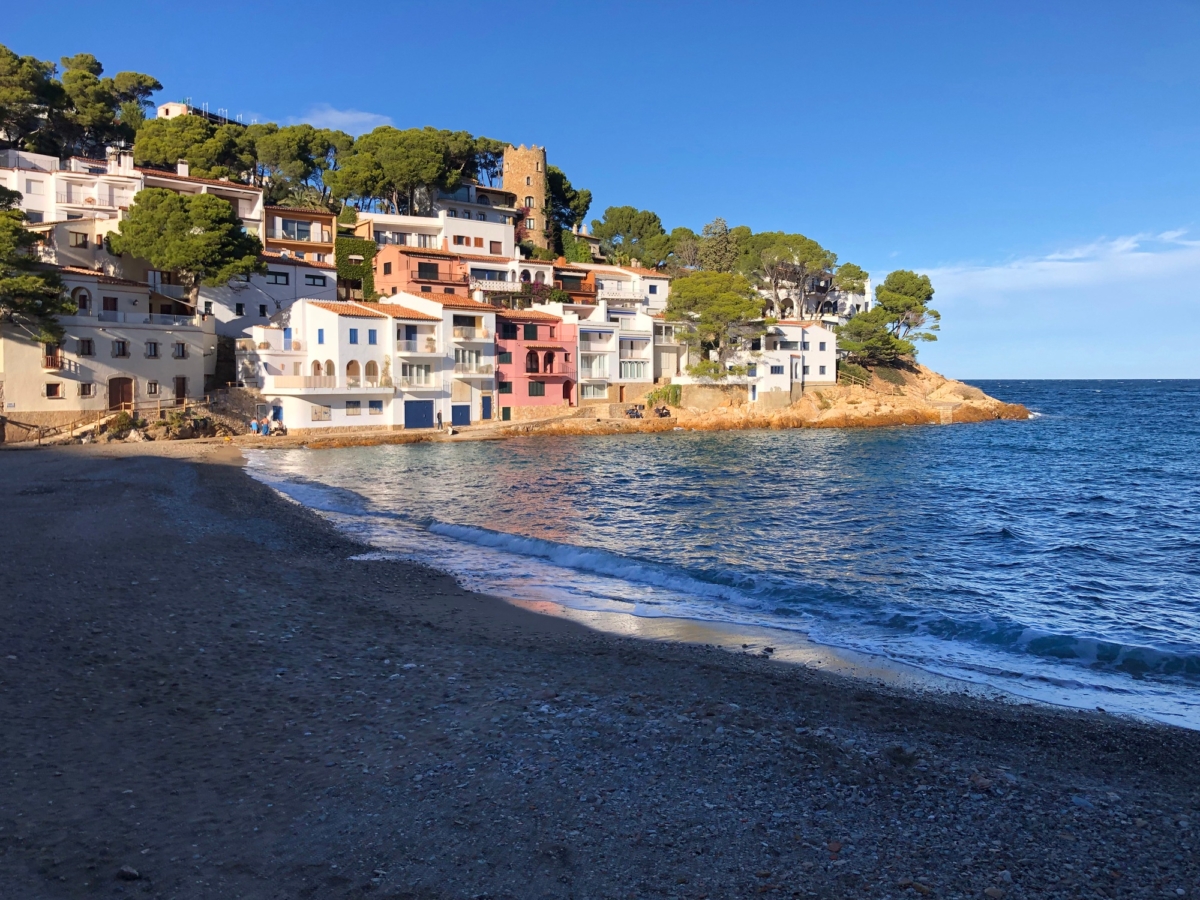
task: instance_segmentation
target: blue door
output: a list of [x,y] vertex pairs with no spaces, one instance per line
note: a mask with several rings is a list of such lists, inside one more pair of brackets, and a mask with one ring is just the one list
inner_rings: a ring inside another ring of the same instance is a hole
[[492,398],[486,395],[481,398],[482,404],[481,418],[484,420],[490,420],[492,417]]
[[292,345],[293,335],[292,328],[289,327],[284,329],[284,350],[292,350]]
[[405,341],[413,341],[417,340],[417,335],[418,333],[416,325],[407,324],[404,326],[405,330]]
[[455,426],[468,426],[471,422],[471,408],[469,404],[456,404],[451,406],[451,424]]
[[404,422],[405,428],[432,428],[434,424],[434,400],[421,400],[419,401],[404,401]]

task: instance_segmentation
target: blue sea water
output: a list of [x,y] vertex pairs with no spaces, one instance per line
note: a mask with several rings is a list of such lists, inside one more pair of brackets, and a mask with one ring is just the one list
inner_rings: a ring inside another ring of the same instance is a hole
[[993,396],[1025,404],[1037,414],[1029,421],[941,427],[663,434],[608,437],[542,437],[496,442],[257,452],[251,458],[252,473],[385,551],[430,563],[455,574],[468,586],[515,599],[552,601],[569,607],[755,625],[802,633],[821,643],[884,656],[928,671],[1055,703],[1134,714],[1200,728],[1200,381],[983,381],[974,383]]

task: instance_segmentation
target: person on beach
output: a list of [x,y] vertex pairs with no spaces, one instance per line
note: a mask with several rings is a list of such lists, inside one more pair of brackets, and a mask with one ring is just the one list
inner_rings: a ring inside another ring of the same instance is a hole
[[443,430],[443,417],[441,411],[438,411],[436,417],[436,426],[438,431]]
[[257,435],[260,431],[258,419],[252,419],[250,427],[253,433]]

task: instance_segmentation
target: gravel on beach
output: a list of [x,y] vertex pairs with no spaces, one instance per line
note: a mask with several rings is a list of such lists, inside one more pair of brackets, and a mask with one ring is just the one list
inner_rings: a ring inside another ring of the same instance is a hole
[[446,575],[395,560],[354,558],[367,550],[241,472],[238,451],[216,443],[56,448],[0,453],[4,587],[0,615],[0,896],[17,898],[132,897],[193,898],[708,898],[745,897],[1200,898],[1200,733],[1090,713],[900,689],[719,649],[614,637],[465,591]]

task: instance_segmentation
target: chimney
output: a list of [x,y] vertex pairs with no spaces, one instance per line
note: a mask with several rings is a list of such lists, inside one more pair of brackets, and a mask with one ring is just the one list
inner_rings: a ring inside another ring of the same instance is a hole
[[588,233],[588,228],[586,223],[581,223],[579,233],[586,236]]
[[184,159],[178,159],[176,170],[178,175],[183,176],[190,176],[190,167],[188,161]]

